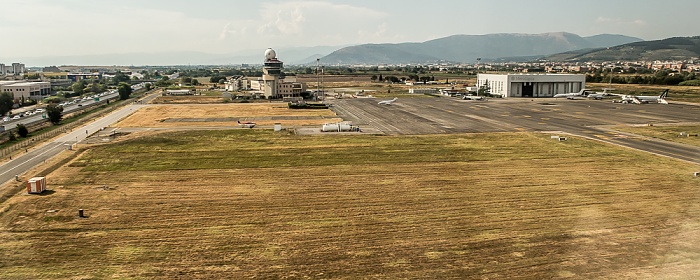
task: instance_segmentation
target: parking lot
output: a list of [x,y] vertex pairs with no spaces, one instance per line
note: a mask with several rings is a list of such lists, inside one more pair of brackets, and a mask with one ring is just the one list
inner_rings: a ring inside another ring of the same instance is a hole
[[643,150],[700,164],[700,148],[626,134],[615,131],[611,128],[618,125],[662,125],[699,123],[698,106],[679,104],[625,104],[613,103],[607,100],[525,99],[492,99],[488,101],[462,100],[451,98],[402,98],[390,105],[377,105],[378,99],[342,99],[333,101],[333,110],[343,119],[359,126],[376,130],[391,135],[494,132],[518,131],[547,132],[569,134]]

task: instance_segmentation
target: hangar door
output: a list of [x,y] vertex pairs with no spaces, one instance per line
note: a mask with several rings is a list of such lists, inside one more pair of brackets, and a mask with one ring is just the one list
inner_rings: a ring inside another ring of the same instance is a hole
[[534,89],[533,83],[529,82],[525,83],[523,83],[522,88],[522,97],[533,97],[533,87]]

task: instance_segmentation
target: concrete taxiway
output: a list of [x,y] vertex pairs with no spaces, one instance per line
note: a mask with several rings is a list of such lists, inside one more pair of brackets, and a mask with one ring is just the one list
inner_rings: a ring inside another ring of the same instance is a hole
[[562,133],[584,137],[700,164],[700,148],[661,140],[618,132],[610,128],[619,125],[700,124],[700,107],[687,104],[621,104],[603,100],[527,99],[492,99],[488,101],[474,101],[443,97],[417,97],[415,98],[399,98],[397,102],[390,105],[377,105],[378,99],[344,99],[334,100],[332,109],[343,119],[361,127],[370,127],[389,135],[491,132],[525,131]]

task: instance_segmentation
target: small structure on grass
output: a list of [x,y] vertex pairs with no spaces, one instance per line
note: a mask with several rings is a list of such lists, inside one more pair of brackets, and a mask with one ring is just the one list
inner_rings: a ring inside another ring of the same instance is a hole
[[46,181],[45,177],[33,177],[27,181],[27,192],[30,194],[37,194],[41,193],[46,190]]

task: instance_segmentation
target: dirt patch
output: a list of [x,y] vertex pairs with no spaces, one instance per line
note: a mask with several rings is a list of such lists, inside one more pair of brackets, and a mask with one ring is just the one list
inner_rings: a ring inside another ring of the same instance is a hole
[[237,120],[246,121],[254,121],[259,126],[269,126],[279,123],[285,126],[308,126],[321,125],[325,123],[342,121],[330,110],[318,110],[288,109],[286,103],[249,103],[247,104],[217,104],[155,105],[143,108],[116,124],[117,127],[130,128],[165,128],[188,127],[238,127]]
[[149,103],[156,104],[220,104],[224,102],[224,99],[220,96],[210,96],[203,95],[199,96],[161,96],[156,98]]

